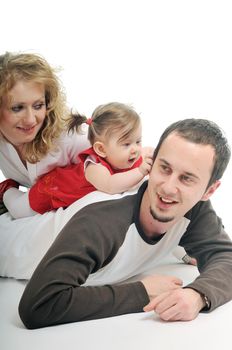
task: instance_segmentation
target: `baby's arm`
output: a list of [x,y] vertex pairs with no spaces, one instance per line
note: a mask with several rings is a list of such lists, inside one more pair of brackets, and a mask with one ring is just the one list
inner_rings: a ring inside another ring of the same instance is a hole
[[136,185],[150,172],[152,164],[152,159],[148,153],[146,156],[144,156],[142,164],[137,168],[132,169],[125,172],[114,174],[112,176],[107,168],[100,164],[96,164],[90,163],[87,167],[85,171],[85,177],[97,190],[111,194],[121,193],[128,190],[132,188]]

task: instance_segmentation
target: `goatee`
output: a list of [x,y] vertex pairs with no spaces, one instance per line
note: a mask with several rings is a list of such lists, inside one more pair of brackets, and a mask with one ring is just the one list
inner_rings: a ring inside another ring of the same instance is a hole
[[153,219],[163,223],[166,223],[174,220],[174,217],[165,217],[157,215],[154,210],[150,207],[150,214],[152,215]]

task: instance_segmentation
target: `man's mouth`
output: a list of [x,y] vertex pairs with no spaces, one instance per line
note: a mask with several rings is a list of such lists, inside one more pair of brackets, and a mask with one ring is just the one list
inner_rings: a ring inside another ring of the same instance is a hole
[[177,201],[170,199],[164,197],[160,195],[158,195],[159,200],[163,203],[168,205],[169,204],[176,204],[177,202]]

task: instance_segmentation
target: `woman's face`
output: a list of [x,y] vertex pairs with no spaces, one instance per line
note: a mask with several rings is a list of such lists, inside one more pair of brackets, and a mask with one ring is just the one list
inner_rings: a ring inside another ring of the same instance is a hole
[[43,84],[21,80],[16,83],[7,96],[3,97],[2,105],[0,108],[0,132],[4,137],[8,141],[17,148],[26,143],[33,141],[43,124],[46,114],[45,91]]

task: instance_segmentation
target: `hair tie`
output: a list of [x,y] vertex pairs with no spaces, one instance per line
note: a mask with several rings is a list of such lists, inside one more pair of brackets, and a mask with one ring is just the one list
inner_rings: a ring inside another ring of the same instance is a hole
[[88,125],[91,125],[93,120],[91,119],[93,118],[88,118],[86,121],[87,126]]

